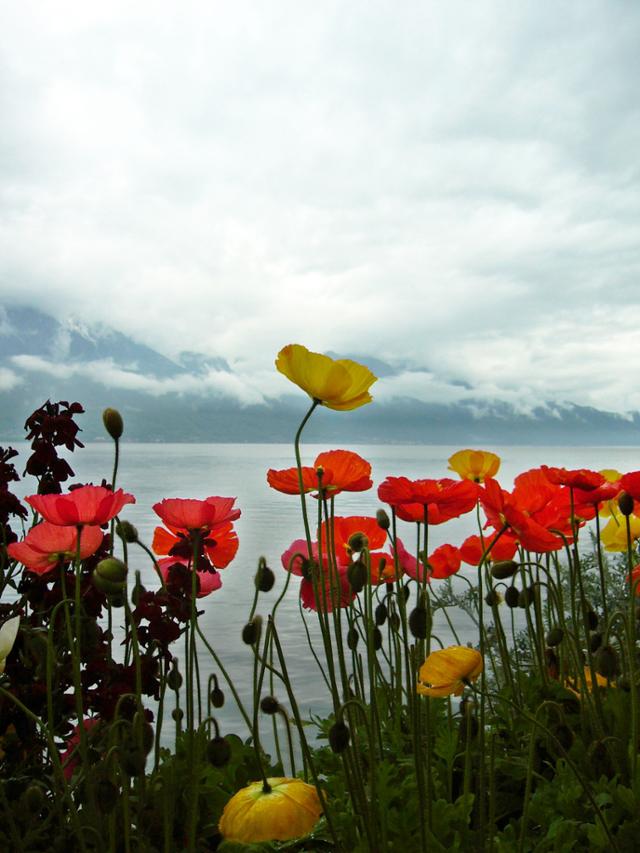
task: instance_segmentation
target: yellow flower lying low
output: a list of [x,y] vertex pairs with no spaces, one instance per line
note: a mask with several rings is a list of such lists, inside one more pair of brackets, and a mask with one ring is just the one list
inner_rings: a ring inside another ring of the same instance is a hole
[[[605,526],[601,531],[600,538],[606,550],[612,552],[627,552],[627,533],[626,520],[622,515],[616,514],[611,517]],[[640,518],[634,515],[629,516],[630,534],[632,542],[640,538]]]
[[445,649],[434,651],[429,655],[419,671],[419,681],[417,685],[417,693],[433,697],[445,697],[451,695],[461,695],[466,683],[477,679],[483,668],[483,659],[477,650],[464,646],[452,646]]
[[266,779],[271,791],[265,792],[263,781],[255,782],[240,790],[227,802],[219,823],[219,830],[225,839],[242,843],[254,843],[266,841],[284,841],[307,835],[315,825],[322,812],[322,807],[315,787],[295,778],[278,777]]
[[275,363],[279,371],[308,394],[313,399],[334,410],[352,410],[372,401],[369,387],[378,379],[367,367],[351,360],[345,359],[335,360],[323,354],[312,352],[298,344],[289,344],[280,351]]

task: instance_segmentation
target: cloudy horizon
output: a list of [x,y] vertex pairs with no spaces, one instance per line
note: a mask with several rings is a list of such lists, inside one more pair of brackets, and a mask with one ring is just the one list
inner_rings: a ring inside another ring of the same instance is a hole
[[[274,354],[286,343],[296,340],[315,350],[375,357],[395,368],[374,387],[377,400],[410,397],[426,401],[503,400],[524,411],[542,402],[570,402],[621,413],[640,409],[632,368],[640,324],[639,174],[640,118],[638,95],[640,8],[628,2],[510,2],[276,3],[97,4],[73,2],[4,4],[0,48],[0,99],[4,130],[0,143],[0,303],[31,305],[58,318],[111,327],[173,359],[188,349],[227,361],[234,375],[212,370],[210,388],[248,403],[290,391],[273,369]],[[133,379],[106,362],[83,368],[106,384],[162,394],[147,376]],[[20,376],[64,366],[24,359],[13,366]],[[0,385],[13,381],[1,368]]]

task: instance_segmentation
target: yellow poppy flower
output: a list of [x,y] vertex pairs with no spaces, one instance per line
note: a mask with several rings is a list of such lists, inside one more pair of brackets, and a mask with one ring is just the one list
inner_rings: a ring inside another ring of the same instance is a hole
[[277,370],[306,392],[311,398],[334,410],[352,410],[372,401],[369,387],[378,379],[367,367],[347,359],[335,360],[325,355],[312,352],[298,344],[289,344],[280,351],[275,363]]
[[[627,532],[626,523],[624,517],[620,515],[613,515],[601,531],[600,538],[602,543],[607,551],[616,552],[627,552]],[[630,532],[632,542],[640,538],[640,518],[634,515],[629,516]]]
[[[600,517],[609,517],[616,514],[617,506],[617,500],[610,500],[608,501],[604,501],[600,507],[598,513]],[[615,469],[605,469],[598,471],[605,479],[608,483],[616,483],[622,478],[623,474]]]
[[[566,680],[565,684],[566,688],[580,698],[581,681],[578,678]],[[593,692],[594,687],[591,675],[591,671],[589,667],[585,667],[584,672],[585,682],[588,690]],[[595,686],[599,688],[603,687],[607,687],[607,678],[596,672],[596,679]]]
[[488,451],[465,449],[454,453],[449,459],[449,469],[455,472],[463,479],[471,480],[477,483],[484,482],[486,477],[494,477],[499,470],[501,459],[495,454]]
[[445,649],[434,651],[429,655],[419,671],[419,681],[417,685],[417,692],[423,695],[435,697],[445,697],[451,695],[461,695],[466,683],[477,679],[482,671],[483,667],[483,659],[477,650],[464,646],[452,646]]
[[254,843],[266,841],[284,841],[307,835],[315,825],[323,810],[316,788],[298,779],[278,777],[267,779],[270,792],[265,792],[263,781],[255,782],[240,790],[227,802],[219,823],[219,830],[225,839],[242,843]]

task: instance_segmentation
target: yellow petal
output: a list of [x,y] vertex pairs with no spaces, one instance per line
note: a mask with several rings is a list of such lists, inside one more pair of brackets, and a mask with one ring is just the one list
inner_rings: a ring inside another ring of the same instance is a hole
[[480,654],[477,650],[464,646],[454,646],[431,653],[419,670],[419,676],[418,693],[432,696],[461,695],[465,681],[473,681],[479,676],[483,668],[483,662]]
[[486,477],[494,477],[497,473],[499,469],[501,460],[496,454],[488,451],[465,449],[457,452],[449,458],[449,469],[457,473],[463,479],[467,479],[477,482],[483,482]]

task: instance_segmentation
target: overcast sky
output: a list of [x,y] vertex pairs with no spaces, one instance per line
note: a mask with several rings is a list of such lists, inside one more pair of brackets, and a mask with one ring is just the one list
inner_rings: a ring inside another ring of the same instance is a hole
[[640,315],[640,4],[632,0],[376,2],[306,0],[250,2],[36,2],[0,0],[0,298],[4,304],[28,303],[63,318],[105,323],[170,356],[191,349],[226,358],[240,378],[228,391],[243,397],[290,390],[272,368],[276,352],[287,342],[302,342],[312,349],[375,356],[399,367],[397,376],[379,381],[376,396],[411,395],[434,401],[482,395],[530,406],[542,400],[571,401],[616,411],[640,409],[638,366]]

